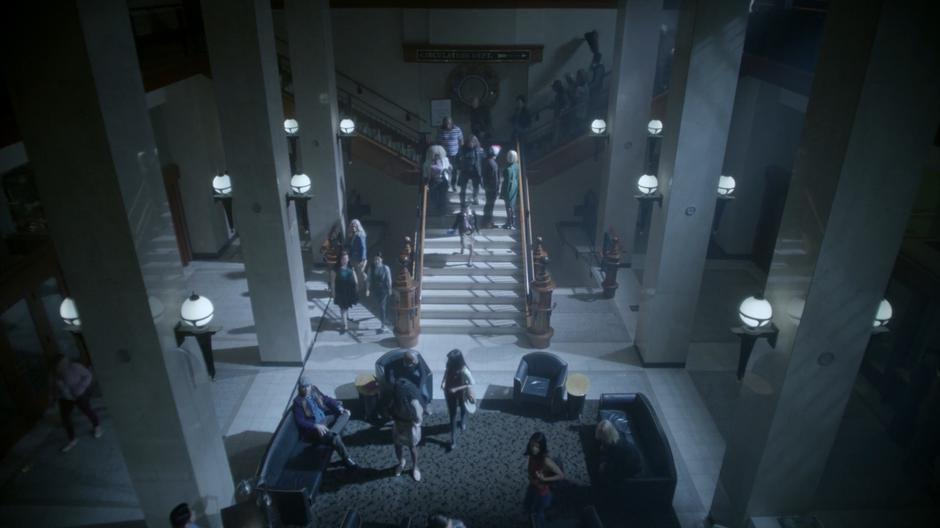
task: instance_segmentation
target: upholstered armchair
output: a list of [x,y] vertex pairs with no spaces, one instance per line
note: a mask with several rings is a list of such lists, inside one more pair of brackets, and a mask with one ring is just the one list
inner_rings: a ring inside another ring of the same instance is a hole
[[531,403],[548,407],[552,415],[559,411],[565,398],[565,386],[568,370],[568,364],[555,355],[547,352],[534,352],[526,355],[521,359],[514,378],[513,387],[513,399],[516,404]]

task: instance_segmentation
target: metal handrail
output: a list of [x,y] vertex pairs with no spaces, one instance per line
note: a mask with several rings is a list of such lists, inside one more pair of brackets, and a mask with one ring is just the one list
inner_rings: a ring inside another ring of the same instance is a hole
[[520,235],[520,246],[522,251],[523,278],[525,295],[524,312],[527,328],[531,319],[530,307],[531,299],[530,280],[534,273],[533,263],[530,254],[530,243],[531,239],[530,220],[528,205],[528,186],[525,174],[521,144],[517,142],[516,146],[519,166],[518,199],[519,204],[517,218],[518,228]]
[[374,95],[389,104],[403,111],[407,118],[412,117],[416,118],[419,123],[427,122],[416,113],[393,101],[376,90],[371,88],[338,69],[336,72],[337,76],[341,77],[355,84],[359,88]]
[[415,269],[413,276],[415,280],[417,291],[417,312],[416,316],[420,318],[421,314],[421,305],[424,253],[425,240],[426,234],[428,186],[427,182],[422,181],[420,184],[420,193],[418,215],[418,227],[415,238]]

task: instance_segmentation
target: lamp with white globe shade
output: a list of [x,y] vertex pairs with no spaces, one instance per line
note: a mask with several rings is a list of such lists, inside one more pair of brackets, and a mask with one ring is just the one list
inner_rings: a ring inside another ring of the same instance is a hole
[[212,186],[216,195],[221,196],[226,196],[232,193],[232,184],[230,176],[225,172],[214,177],[212,181]]
[[81,326],[81,322],[75,301],[70,297],[66,297],[59,306],[59,313],[65,324],[77,327]]
[[590,126],[592,135],[603,135],[606,131],[607,125],[605,120],[601,119],[595,119],[591,122]]
[[340,132],[345,135],[352,135],[355,131],[355,123],[352,119],[348,118],[344,118],[340,120],[339,126]]
[[214,307],[211,301],[207,298],[199,295],[194,293],[183,302],[180,309],[180,318],[185,325],[196,327],[202,327],[208,324],[212,320],[214,313]]
[[772,307],[769,301],[760,296],[751,296],[744,300],[739,307],[739,317],[744,324],[749,328],[754,329],[766,326],[770,323],[773,313]]
[[648,131],[650,135],[656,136],[660,135],[663,129],[663,124],[661,120],[653,120],[649,121],[648,126]]
[[882,299],[878,307],[873,324],[874,327],[885,327],[893,315],[893,308],[887,299]]
[[284,122],[284,129],[287,134],[292,135],[296,134],[299,130],[299,124],[297,120],[293,119],[286,119]]
[[307,193],[311,188],[311,180],[309,176],[304,173],[293,175],[290,182],[291,189],[294,193],[301,194]]
[[658,189],[658,180],[655,175],[645,174],[639,177],[637,181],[637,189],[644,195],[650,195],[655,193]]
[[719,177],[718,190],[718,194],[721,196],[726,196],[730,195],[734,192],[736,185],[735,179],[731,176],[727,175],[722,175]]

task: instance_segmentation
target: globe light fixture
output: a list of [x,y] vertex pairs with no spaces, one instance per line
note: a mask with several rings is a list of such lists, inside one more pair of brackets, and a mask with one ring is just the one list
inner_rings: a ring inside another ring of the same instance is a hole
[[878,307],[873,324],[874,327],[885,327],[892,317],[893,315],[893,308],[887,299],[882,299]]
[[658,188],[658,178],[654,175],[644,174],[639,177],[637,181],[637,189],[644,195],[651,195],[657,192]]
[[81,326],[79,315],[75,301],[70,297],[66,297],[61,303],[59,309],[59,313],[65,324],[77,327]]
[[180,310],[180,318],[184,325],[200,328],[206,325],[212,320],[214,313],[214,307],[212,303],[208,298],[200,296],[194,292],[182,304]]
[[290,182],[291,189],[294,193],[301,194],[307,193],[311,188],[311,180],[309,176],[304,173],[293,175]]
[[732,176],[724,175],[719,176],[718,191],[719,196],[726,196],[730,195],[734,192],[736,184],[735,180]]
[[601,135],[605,133],[607,128],[606,121],[602,119],[594,119],[591,123],[590,127],[592,135]]
[[288,135],[292,135],[296,134],[299,130],[299,124],[297,120],[293,119],[286,119],[283,126],[285,131]]
[[213,189],[216,195],[221,196],[226,196],[231,194],[232,190],[232,185],[230,176],[225,173],[217,175],[213,178],[212,183]]
[[748,328],[753,329],[769,325],[773,314],[771,304],[767,300],[760,296],[751,296],[744,300],[739,307],[739,318]]
[[344,118],[340,120],[339,127],[340,133],[346,135],[352,135],[355,131],[355,123],[352,119],[348,118]]
[[649,134],[655,136],[659,136],[663,129],[663,124],[661,120],[653,120],[649,121],[648,126],[648,130]]

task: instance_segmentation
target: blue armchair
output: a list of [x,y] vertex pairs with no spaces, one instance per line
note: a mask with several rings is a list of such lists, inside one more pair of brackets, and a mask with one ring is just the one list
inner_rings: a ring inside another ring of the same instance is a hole
[[514,378],[513,387],[513,399],[516,404],[532,403],[548,407],[551,413],[555,414],[562,408],[562,404],[565,398],[565,386],[568,370],[568,364],[555,355],[547,352],[536,352],[527,354],[521,359]]

